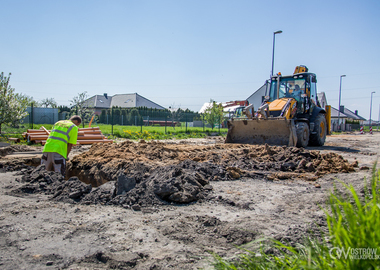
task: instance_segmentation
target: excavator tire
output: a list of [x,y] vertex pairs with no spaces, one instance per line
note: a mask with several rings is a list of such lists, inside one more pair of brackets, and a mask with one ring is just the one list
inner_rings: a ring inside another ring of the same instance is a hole
[[304,147],[304,148],[308,145],[309,139],[309,135],[310,133],[308,124],[304,122],[298,122],[296,128],[297,139],[297,143],[296,146],[299,147]]
[[314,130],[313,134],[310,135],[309,145],[312,146],[323,146],[325,142],[326,138],[327,130],[327,125],[326,120],[324,115],[320,113],[321,114],[318,114],[314,122]]

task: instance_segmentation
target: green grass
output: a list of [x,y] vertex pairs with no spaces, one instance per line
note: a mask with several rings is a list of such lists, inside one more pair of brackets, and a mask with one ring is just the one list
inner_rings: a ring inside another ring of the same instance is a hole
[[[111,135],[113,132],[113,136],[117,138],[123,138],[135,140],[140,139],[151,140],[166,139],[170,139],[174,138],[178,139],[193,138],[202,138],[214,133],[218,133],[219,129],[214,129],[206,128],[204,131],[203,128],[196,128],[176,127],[168,127],[154,126],[126,126],[114,125],[112,130],[112,125],[108,125],[98,124],[99,127],[103,134],[107,135]],[[220,129],[221,134],[221,135],[225,135],[227,133],[227,129]]]
[[[379,228],[380,220],[380,172],[375,170],[376,163],[373,168],[371,181],[369,187],[365,186],[364,195],[360,195],[351,185],[349,186],[342,183],[347,191],[347,195],[339,195],[337,191],[332,192],[329,197],[328,207],[325,211],[329,232],[327,238],[328,240],[320,242],[311,236],[307,237],[303,243],[293,247],[275,240],[265,241],[261,239],[253,243],[257,245],[255,250],[246,250],[234,260],[226,260],[214,253],[214,264],[215,269],[380,269],[380,232]],[[277,251],[270,254],[265,252],[269,247]],[[357,254],[364,251],[369,252],[373,255]]]
[[[216,128],[213,129],[209,128],[201,128],[187,127],[182,122],[182,126],[173,128],[174,127],[169,127],[153,126],[126,126],[114,125],[114,126],[103,124],[92,125],[92,127],[98,126],[104,135],[105,135],[111,139],[124,138],[134,140],[144,139],[147,140],[172,139],[201,138],[203,138],[212,134],[218,134],[224,136],[228,133],[226,128],[220,129]],[[4,127],[4,136],[0,140],[4,141],[9,137],[16,137],[22,139],[22,133],[27,131],[29,129],[29,125],[24,125],[19,128],[12,128]],[[32,129],[39,129],[43,126],[50,131],[53,124],[34,124]],[[88,125],[84,126],[88,128]]]

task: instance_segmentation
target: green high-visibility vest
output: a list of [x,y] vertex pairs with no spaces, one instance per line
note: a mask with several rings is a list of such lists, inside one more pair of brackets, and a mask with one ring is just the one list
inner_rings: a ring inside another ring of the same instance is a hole
[[43,149],[43,152],[52,152],[57,153],[61,155],[67,160],[67,147],[68,143],[75,145],[77,142],[78,128],[72,121],[68,120],[62,120],[55,123]]

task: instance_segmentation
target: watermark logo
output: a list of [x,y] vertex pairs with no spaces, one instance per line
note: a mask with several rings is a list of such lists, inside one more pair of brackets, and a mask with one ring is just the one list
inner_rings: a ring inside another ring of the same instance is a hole
[[334,247],[329,250],[329,252],[330,256],[334,259],[341,259],[341,258],[353,260],[379,260],[380,258],[380,253],[378,256],[377,253],[377,248],[352,248],[350,247],[346,249],[344,247],[340,248],[338,247]]

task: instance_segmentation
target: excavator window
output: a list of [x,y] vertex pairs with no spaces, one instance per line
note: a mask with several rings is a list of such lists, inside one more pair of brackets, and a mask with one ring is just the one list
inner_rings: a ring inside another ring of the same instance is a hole
[[270,95],[270,100],[268,101],[273,101],[279,98],[293,98],[297,100],[298,101],[300,101],[302,96],[305,92],[305,78],[281,77],[279,83],[280,83],[278,88],[277,86],[279,81],[275,80],[272,80],[270,90],[269,97]]

